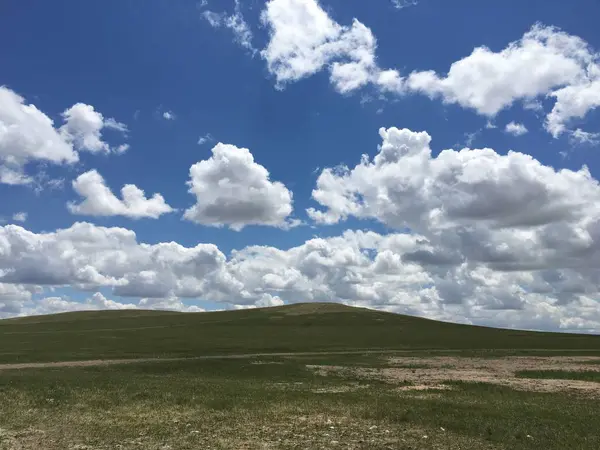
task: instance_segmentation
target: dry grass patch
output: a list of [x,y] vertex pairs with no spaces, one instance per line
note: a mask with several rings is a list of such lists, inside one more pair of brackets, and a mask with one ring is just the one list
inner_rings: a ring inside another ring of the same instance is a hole
[[[394,425],[383,425],[350,417],[319,414],[293,416],[289,411],[283,410],[278,413],[279,421],[273,415],[268,418],[257,418],[243,413],[224,417],[215,416],[206,411],[198,411],[175,420],[165,418],[171,429],[159,436],[139,426],[149,419],[148,426],[156,426],[154,415],[141,414],[131,421],[119,415],[104,426],[105,435],[101,441],[92,436],[101,430],[89,430],[89,420],[77,420],[75,416],[56,422],[48,422],[46,430],[27,430],[17,433],[0,430],[0,450],[106,450],[111,449],[128,450],[137,449],[160,450],[189,449],[313,449],[333,448],[354,449],[443,449],[454,450],[497,449],[501,448],[483,440],[464,437],[440,427],[430,428],[408,424]],[[121,428],[126,425],[130,428],[130,436],[111,436],[111,428]]]
[[491,383],[510,387],[520,390],[542,392],[557,392],[561,391],[582,393],[600,398],[600,383],[574,379],[563,379],[517,378],[516,374],[525,371],[592,371],[600,373],[600,363],[597,367],[589,363],[600,361],[599,357],[518,357],[484,358],[454,357],[443,356],[443,357],[397,357],[388,359],[390,367],[378,367],[372,368],[324,365],[307,365],[311,369],[323,376],[334,374],[349,374],[366,379],[377,379],[395,383],[403,383],[402,390],[433,390],[448,389],[447,382]]

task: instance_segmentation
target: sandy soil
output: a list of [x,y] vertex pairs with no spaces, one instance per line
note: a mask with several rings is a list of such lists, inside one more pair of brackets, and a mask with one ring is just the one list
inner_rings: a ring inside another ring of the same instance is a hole
[[480,382],[499,384],[522,390],[543,392],[572,391],[600,397],[600,383],[576,380],[530,379],[515,377],[515,373],[522,370],[547,370],[592,371],[600,372],[600,364],[588,364],[593,361],[600,362],[600,357],[510,357],[496,358],[436,357],[421,358],[417,357],[390,358],[390,367],[374,368],[353,368],[338,366],[321,366],[313,365],[309,367],[324,375],[332,372],[352,370],[357,374],[366,378],[379,378],[400,383],[412,383],[398,388],[402,390],[440,390],[450,388],[444,382],[451,381]]

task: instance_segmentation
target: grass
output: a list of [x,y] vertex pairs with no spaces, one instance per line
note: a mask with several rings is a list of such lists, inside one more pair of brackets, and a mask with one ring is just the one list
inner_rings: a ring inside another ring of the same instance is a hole
[[600,383],[600,372],[594,371],[579,371],[557,370],[524,370],[515,372],[515,376],[519,378],[544,379],[580,380]]
[[[600,354],[599,336],[523,332],[464,326],[335,305],[312,304],[259,310],[190,314],[130,311],[74,313],[0,321],[0,363],[126,358],[189,357],[262,353],[267,355],[231,359],[219,358],[143,362],[107,366],[0,370],[0,450],[61,449],[77,450],[140,449],[163,450],[186,449],[294,449],[298,448],[407,449],[591,449],[600,448],[599,400],[560,392],[549,393],[527,392],[483,383],[447,382],[451,389],[442,391],[401,390],[411,383],[361,375],[363,369],[375,370],[399,367],[416,371],[428,366],[417,362],[388,361],[390,356],[444,355],[498,358],[508,355]],[[526,371],[517,376],[538,378],[597,377],[586,372]],[[326,374],[309,368],[313,365],[341,366],[347,369]],[[314,352],[318,351],[351,351],[355,354],[271,354],[275,352]],[[389,355],[366,350],[398,350]]]
[[222,360],[162,362],[106,367],[7,371],[0,374],[0,428],[4,429],[4,444],[31,442],[33,448],[61,449],[66,448],[97,449],[119,448],[178,449],[207,448],[331,448],[339,445],[344,448],[533,449],[600,449],[598,401],[564,395],[524,392],[483,384],[453,383],[454,389],[439,395],[418,396],[395,389],[395,385],[356,378],[349,372],[335,376],[320,376],[306,368],[305,360],[288,357],[267,361],[275,364],[256,364],[265,360]]
[[423,352],[463,352],[470,355],[496,356],[500,354],[562,354],[600,354],[600,336],[532,332],[496,329],[438,322],[419,318],[331,304],[298,304],[275,308],[207,313],[173,313],[142,311],[112,311],[71,313],[0,321],[0,363],[83,360],[100,358],[109,359],[167,357],[184,357],[261,352],[335,351],[370,349],[400,349]]

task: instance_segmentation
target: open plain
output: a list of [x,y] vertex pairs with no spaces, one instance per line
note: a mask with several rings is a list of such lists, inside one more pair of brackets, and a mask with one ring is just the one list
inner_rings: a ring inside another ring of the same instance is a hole
[[294,449],[342,448],[347,449],[600,449],[600,338],[595,336],[522,332],[451,324],[331,304],[309,304],[243,311],[189,314],[126,311],[63,314],[0,321],[0,449]]

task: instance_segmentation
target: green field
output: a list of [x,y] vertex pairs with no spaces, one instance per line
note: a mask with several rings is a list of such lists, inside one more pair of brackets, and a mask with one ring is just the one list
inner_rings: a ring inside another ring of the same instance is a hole
[[[265,449],[327,448],[378,449],[600,449],[599,385],[598,381],[600,348],[599,336],[524,332],[465,326],[329,304],[312,304],[253,310],[191,314],[131,311],[71,313],[0,321],[0,449]],[[111,365],[99,361],[87,366],[77,361],[125,359],[161,359]],[[45,363],[47,367],[15,368],[14,364]],[[465,374],[479,373],[482,378],[460,378],[462,368]],[[579,391],[563,387],[571,380],[576,380]],[[541,363],[557,369],[531,370]],[[55,367],[49,362],[68,362],[68,367]],[[501,375],[513,364],[512,375]]]
[[599,336],[513,331],[444,323],[418,318],[334,304],[298,304],[274,308],[204,313],[187,313],[122,311],[80,312],[0,321],[0,363],[94,359],[146,358],[151,357],[193,357],[201,355],[215,355],[270,352],[335,351],[366,349],[498,351],[502,350],[527,352],[533,350],[556,351],[573,350],[583,353],[600,353],[600,340]]

